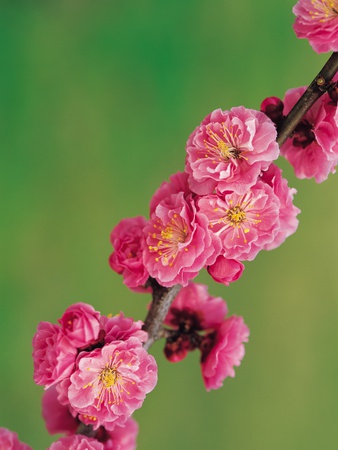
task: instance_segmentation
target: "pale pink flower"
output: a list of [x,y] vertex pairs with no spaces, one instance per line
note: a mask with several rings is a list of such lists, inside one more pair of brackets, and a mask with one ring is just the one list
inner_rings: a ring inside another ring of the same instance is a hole
[[140,319],[139,321],[135,321],[131,318],[124,316],[123,312],[121,312],[115,316],[109,317],[103,317],[102,324],[105,332],[105,336],[104,340],[106,344],[113,341],[122,340],[126,340],[131,337],[136,337],[143,343],[147,341],[148,337],[148,333],[142,329],[143,323]]
[[297,4],[293,8],[293,12],[296,16],[295,22],[293,26],[295,32],[298,38],[307,38],[313,49],[318,53],[333,51],[338,51],[338,0],[299,0]]
[[197,213],[195,204],[191,195],[186,196],[182,191],[163,199],[157,206],[144,230],[146,242],[143,257],[144,263],[151,277],[155,278],[162,286],[170,287],[177,283],[186,286],[191,279],[198,275],[199,271],[205,266],[213,263],[220,251],[220,244],[216,236],[212,236],[208,230],[208,220],[206,216]]
[[222,243],[222,253],[226,259],[245,260],[253,260],[259,251],[263,249],[265,245],[273,241],[279,230],[279,212],[280,202],[271,187],[259,180],[245,195],[239,195],[235,193],[226,193],[223,195],[212,195],[200,197],[198,201],[198,207],[208,218],[211,232],[217,235],[220,239]]
[[201,367],[204,383],[207,391],[220,388],[223,384],[224,379],[229,376],[234,377],[235,375],[234,366],[239,366],[245,354],[245,349],[243,343],[248,341],[249,333],[249,329],[245,324],[242,317],[232,316],[225,320],[219,328],[205,337],[205,344],[203,349],[202,347]]
[[100,327],[100,313],[94,309],[91,305],[79,302],[68,307],[62,316],[58,321],[62,328],[64,335],[68,337],[74,347],[81,348],[89,345],[96,341],[99,337]]
[[59,440],[53,443],[47,450],[104,450],[104,445],[97,440],[80,434],[74,435],[60,438]]
[[42,399],[42,415],[45,421],[45,425],[47,430],[50,434],[65,434],[69,435],[75,433],[80,423],[75,417],[73,417],[68,406],[60,403],[58,399],[58,392],[55,386],[52,386],[44,392]]
[[261,170],[266,170],[270,163],[279,156],[279,148],[276,142],[276,129],[274,124],[264,113],[242,107],[236,107],[228,111],[216,110],[209,114],[195,130],[188,139],[187,146],[186,171],[189,175],[189,183],[191,188],[195,193],[204,195],[212,193],[216,187],[219,192],[234,191],[239,194],[243,194],[256,183]]
[[157,366],[154,358],[146,352],[138,338],[132,337],[124,341],[115,341],[91,352],[82,352],[79,356],[76,370],[70,377],[71,383],[68,390],[68,396],[71,406],[80,414],[79,419],[84,423],[93,425],[95,429],[103,425],[107,430],[112,430],[115,425],[123,425],[135,410],[141,407],[147,393],[155,387],[157,380]]
[[223,284],[227,286],[232,282],[236,281],[240,278],[245,267],[241,262],[234,259],[228,259],[221,255],[217,257],[217,258],[214,264],[207,267],[208,272],[212,277],[215,281]]
[[36,333],[33,338],[34,382],[39,385],[44,385],[46,389],[56,383],[69,376],[72,372],[75,366],[75,361],[77,354],[77,350],[63,333],[61,328],[48,322],[40,322]]
[[32,448],[26,444],[19,441],[17,433],[11,431],[5,428],[0,427],[0,449],[3,450],[32,450]]
[[[332,104],[328,95],[324,94],[311,108],[305,115],[302,120],[297,126],[291,137],[285,142],[281,148],[281,153],[289,162],[293,166],[296,176],[301,179],[306,178],[315,178],[316,182],[320,183],[327,179],[330,172],[334,173],[336,165],[338,161],[338,115],[336,105]],[[285,105],[284,112],[286,116],[292,108],[306,90],[306,87],[301,87],[288,90],[285,95],[284,104]]]
[[282,244],[285,240],[288,237],[296,231],[299,223],[298,219],[295,217],[301,212],[293,203],[293,198],[297,191],[293,188],[288,188],[288,181],[282,177],[282,170],[272,162],[267,171],[261,173],[261,180],[263,181],[273,188],[274,193],[278,198],[280,202],[279,217],[279,228],[278,232],[272,241],[264,246],[264,250],[271,250],[276,248]]
[[154,212],[157,206],[163,201],[169,200],[172,194],[177,194],[182,191],[185,199],[192,193],[189,186],[188,181],[188,174],[184,172],[178,172],[170,176],[170,181],[164,181],[154,194],[150,202],[150,215]]
[[124,284],[131,289],[138,292],[148,292],[151,288],[145,288],[149,275],[143,263],[142,256],[142,248],[143,229],[148,221],[141,215],[136,217],[123,219],[116,225],[111,234],[111,242],[114,248],[114,252],[110,256],[109,262],[112,269],[119,274],[122,274]]

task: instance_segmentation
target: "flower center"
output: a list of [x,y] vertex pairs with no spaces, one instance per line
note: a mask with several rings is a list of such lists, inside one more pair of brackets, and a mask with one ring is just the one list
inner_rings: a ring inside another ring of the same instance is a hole
[[238,226],[238,225],[246,220],[246,214],[244,210],[238,205],[236,205],[236,206],[227,210],[226,214],[228,219],[232,225],[233,226]]
[[184,251],[188,251],[188,247],[184,245],[188,236],[188,228],[184,219],[175,213],[170,222],[164,225],[160,219],[154,226],[156,232],[150,233],[150,237],[154,239],[157,245],[149,245],[148,248],[151,252],[155,252],[159,255],[154,259],[157,261],[161,260],[162,264],[172,266],[178,252],[184,247]]
[[207,153],[203,156],[206,158],[211,158],[213,163],[217,164],[219,162],[224,161],[228,161],[232,159],[245,159],[242,153],[241,149],[238,148],[237,138],[237,134],[233,132],[232,126],[229,130],[222,122],[222,128],[220,129],[218,134],[211,130],[210,126],[206,126],[206,131],[210,140],[205,139],[204,143]]
[[311,0],[312,5],[314,6],[315,10],[309,12],[312,19],[321,20],[319,21],[324,22],[333,18],[337,16],[338,14],[338,7],[337,0]]
[[121,376],[115,367],[105,367],[102,371],[100,375],[100,380],[104,388],[108,389],[115,385],[118,380],[121,379]]

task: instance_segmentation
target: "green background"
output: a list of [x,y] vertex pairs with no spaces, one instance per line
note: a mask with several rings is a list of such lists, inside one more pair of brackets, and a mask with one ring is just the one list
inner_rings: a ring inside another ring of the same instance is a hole
[[[0,75],[1,189],[1,308],[0,425],[16,431],[35,450],[45,449],[54,440],[47,433],[40,415],[41,388],[32,381],[31,341],[39,321],[55,322],[72,302],[89,302],[104,314],[120,312],[143,320],[150,297],[130,292],[107,263],[111,248],[108,235],[121,218],[148,214],[149,199],[163,180],[184,167],[185,143],[190,133],[211,110],[241,105],[259,110],[261,100],[270,95],[283,96],[286,89],[310,83],[328,56],[315,54],[306,41],[296,39],[292,29],[294,0],[241,0],[128,0],[120,1],[47,1],[1,2],[0,27],[1,67]],[[234,378],[226,380],[222,389],[207,393],[202,385],[197,352],[178,364],[169,364],[162,355],[162,341],[151,349],[159,364],[159,383],[135,416],[140,425],[138,450],[197,449],[265,450],[336,449],[338,445],[338,323],[337,280],[338,178],[334,175],[318,186],[313,180],[298,181],[285,161],[279,161],[290,184],[298,190],[295,202],[301,210],[299,231],[274,252],[261,252],[254,262],[247,263],[242,279],[228,288],[213,282],[204,272],[198,279],[209,285],[210,293],[226,298],[231,314],[243,315],[252,333],[246,355]]]

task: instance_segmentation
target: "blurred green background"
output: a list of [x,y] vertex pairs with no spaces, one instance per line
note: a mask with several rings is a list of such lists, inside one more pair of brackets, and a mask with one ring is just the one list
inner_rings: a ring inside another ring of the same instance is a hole
[[[108,265],[110,232],[121,218],[148,214],[148,200],[163,180],[184,167],[185,143],[190,133],[211,110],[241,105],[258,109],[262,99],[269,95],[283,96],[286,89],[310,83],[328,56],[314,54],[307,42],[296,39],[292,29],[294,0],[244,0],[236,2],[228,0],[136,0],[112,1],[61,0],[57,1],[2,2],[0,8],[1,83],[0,121],[1,143],[1,308],[0,425],[17,431],[20,438],[36,450],[45,449],[54,439],[47,434],[40,413],[42,389],[32,382],[31,340],[39,321],[55,321],[72,302],[87,301],[103,313],[124,313],[143,320],[150,297],[130,292]],[[262,252],[255,261],[247,264],[242,279],[228,288],[214,283],[205,273],[198,280],[209,284],[211,293],[226,298],[231,314],[243,315],[252,332],[246,355],[234,378],[226,380],[223,388],[206,394],[201,378],[197,353],[176,365],[168,363],[162,355],[162,341],[151,348],[159,364],[159,384],[135,416],[140,425],[138,450],[196,449],[309,450],[338,448],[338,322],[337,281],[338,177],[333,175],[320,186],[312,180],[298,181],[284,160],[279,162],[290,185],[298,189],[295,202],[302,210],[298,232],[274,252]]]

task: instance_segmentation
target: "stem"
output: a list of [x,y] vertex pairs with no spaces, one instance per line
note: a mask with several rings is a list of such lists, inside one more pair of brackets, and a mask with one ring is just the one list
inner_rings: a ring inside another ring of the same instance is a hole
[[148,339],[144,346],[147,351],[155,341],[161,337],[162,333],[162,324],[169,309],[171,304],[178,293],[182,286],[178,285],[175,285],[170,288],[163,287],[154,279],[150,278],[149,281],[153,291],[153,300],[151,306],[144,323],[143,329],[148,332]]
[[295,128],[309,109],[329,88],[331,80],[338,70],[338,52],[334,52],[321,70],[315,78],[302,96],[282,122],[280,127],[278,129],[277,143],[281,146],[291,135]]

